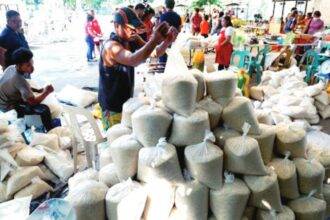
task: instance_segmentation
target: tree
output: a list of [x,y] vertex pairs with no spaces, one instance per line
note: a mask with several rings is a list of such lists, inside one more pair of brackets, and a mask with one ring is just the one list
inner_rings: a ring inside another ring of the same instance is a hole
[[194,7],[198,7],[200,8],[206,5],[219,5],[220,7],[220,0],[195,0],[192,5]]

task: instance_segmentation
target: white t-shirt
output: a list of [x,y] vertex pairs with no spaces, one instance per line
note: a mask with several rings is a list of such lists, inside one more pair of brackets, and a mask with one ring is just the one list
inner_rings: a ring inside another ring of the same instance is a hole
[[226,28],[225,29],[225,36],[228,37],[228,36],[232,36],[234,32],[234,28],[230,26]]

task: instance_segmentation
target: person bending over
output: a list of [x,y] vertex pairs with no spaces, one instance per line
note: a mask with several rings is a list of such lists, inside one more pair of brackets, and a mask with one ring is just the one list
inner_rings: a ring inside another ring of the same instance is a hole
[[106,130],[115,124],[120,123],[121,119],[122,106],[127,100],[133,96],[134,84],[134,67],[142,63],[150,56],[157,57],[163,55],[168,47],[175,39],[178,32],[174,27],[170,28],[168,24],[164,22],[158,25],[153,32],[148,42],[143,41],[138,34],[139,28],[143,27],[142,21],[138,18],[136,14],[132,9],[126,7],[118,10],[114,16],[114,20],[115,32],[111,33],[110,38],[105,44],[104,48],[101,52],[101,56],[99,66],[99,91],[98,98],[102,111],[102,118],[103,128]]

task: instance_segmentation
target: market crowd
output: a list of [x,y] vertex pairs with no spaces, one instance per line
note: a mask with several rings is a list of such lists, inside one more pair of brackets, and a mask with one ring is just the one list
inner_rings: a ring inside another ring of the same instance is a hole
[[[158,58],[160,63],[166,63],[167,59],[166,49],[170,47],[180,32],[189,32],[193,35],[199,35],[206,38],[212,35],[217,35],[218,39],[215,47],[215,62],[220,70],[228,68],[233,50],[232,38],[235,32],[232,22],[232,11],[225,13],[216,9],[209,14],[197,7],[192,14],[188,12],[182,16],[175,12],[175,0],[164,0],[164,8],[156,12],[150,5],[141,3],[134,6],[130,5],[126,7],[117,9],[113,17],[114,33],[103,33],[93,9],[86,14],[85,37],[87,48],[86,58],[87,62],[99,62],[99,88],[98,98],[102,111],[102,122],[105,130],[115,124],[120,122],[123,104],[133,95],[134,79],[134,68],[145,61],[150,57]],[[32,53],[22,31],[22,21],[17,11],[10,10],[6,12],[7,25],[0,34],[0,63],[4,71],[0,80],[0,111],[15,109],[20,117],[31,114],[40,115],[47,131],[54,126],[51,121],[49,107],[40,103],[54,90],[53,86],[49,85],[42,89],[36,89],[31,87],[28,81],[34,70]],[[303,27],[303,33],[314,34],[324,28],[324,23],[321,19],[321,13],[317,11],[303,15],[294,8],[282,23],[284,33]]]

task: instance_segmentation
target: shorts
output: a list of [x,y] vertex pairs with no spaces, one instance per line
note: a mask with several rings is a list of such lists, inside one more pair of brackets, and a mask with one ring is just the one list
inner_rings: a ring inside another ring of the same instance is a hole
[[102,116],[101,118],[103,129],[106,131],[110,128],[116,124],[119,124],[121,121],[121,113],[114,112],[106,110],[104,111],[102,111]]

